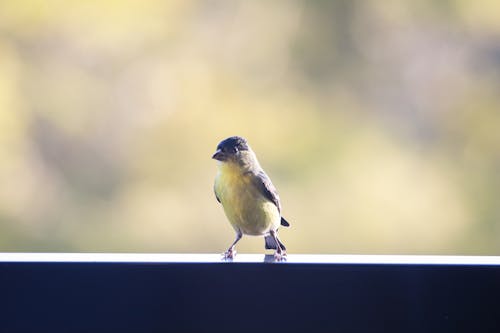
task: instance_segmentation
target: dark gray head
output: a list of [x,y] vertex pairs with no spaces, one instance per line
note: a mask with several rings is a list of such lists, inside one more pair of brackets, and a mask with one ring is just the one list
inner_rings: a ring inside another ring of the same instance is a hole
[[239,154],[241,152],[250,150],[248,143],[244,138],[238,136],[234,136],[226,139],[222,141],[218,144],[217,149],[215,153],[211,158],[221,161],[226,161],[233,158],[236,158]]

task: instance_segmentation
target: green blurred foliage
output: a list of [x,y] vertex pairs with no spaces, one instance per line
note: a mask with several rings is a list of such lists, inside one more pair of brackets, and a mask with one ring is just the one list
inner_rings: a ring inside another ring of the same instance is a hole
[[[291,253],[373,253],[494,254],[500,253],[500,5],[498,1],[449,0],[445,1],[272,1],[110,1],[5,0],[0,2],[0,251],[222,252],[233,240],[233,233],[211,191],[216,167],[210,157],[220,139],[237,134],[247,138],[279,190],[284,214],[293,226],[280,232]],[[247,237],[240,243],[239,252],[263,252],[263,239]]]

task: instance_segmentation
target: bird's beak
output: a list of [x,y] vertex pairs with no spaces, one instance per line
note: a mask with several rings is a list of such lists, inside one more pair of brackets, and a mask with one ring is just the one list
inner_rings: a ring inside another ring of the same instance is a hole
[[225,155],[224,154],[221,150],[222,149],[219,149],[213,154],[212,159],[214,159],[219,161],[223,161],[225,159]]

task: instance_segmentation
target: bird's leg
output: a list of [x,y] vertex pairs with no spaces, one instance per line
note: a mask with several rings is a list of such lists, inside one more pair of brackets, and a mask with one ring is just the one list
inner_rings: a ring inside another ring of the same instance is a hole
[[238,241],[242,238],[242,234],[241,231],[238,230],[236,233],[236,238],[227,251],[222,254],[224,260],[225,259],[233,259],[236,254],[235,246]]
[[274,255],[275,260],[278,261],[286,260],[286,251],[282,248],[281,244],[282,245],[278,238],[277,234],[275,230],[271,230],[270,233],[270,234],[274,239],[276,243],[277,247],[275,252]]

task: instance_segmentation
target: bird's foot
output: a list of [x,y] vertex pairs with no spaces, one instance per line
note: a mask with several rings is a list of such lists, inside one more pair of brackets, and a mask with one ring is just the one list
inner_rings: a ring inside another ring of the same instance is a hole
[[222,253],[222,260],[232,260],[236,255],[236,250],[234,249],[228,249],[226,252]]
[[274,257],[275,261],[286,261],[286,251],[277,251],[274,253]]

